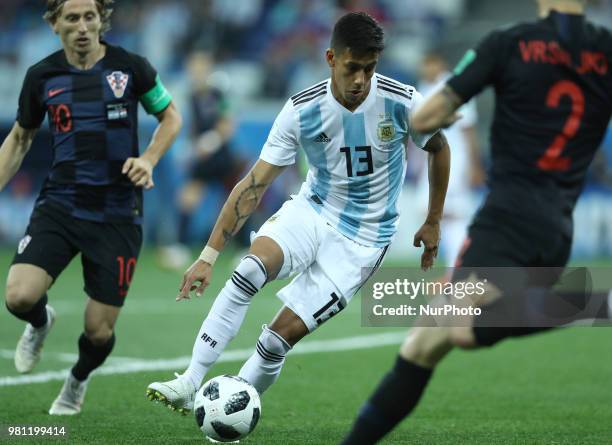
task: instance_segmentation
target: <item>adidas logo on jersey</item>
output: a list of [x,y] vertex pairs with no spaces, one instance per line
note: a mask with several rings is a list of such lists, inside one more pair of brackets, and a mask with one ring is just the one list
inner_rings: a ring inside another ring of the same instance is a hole
[[327,143],[331,142],[331,140],[323,131],[319,136],[314,139],[314,142],[321,143]]

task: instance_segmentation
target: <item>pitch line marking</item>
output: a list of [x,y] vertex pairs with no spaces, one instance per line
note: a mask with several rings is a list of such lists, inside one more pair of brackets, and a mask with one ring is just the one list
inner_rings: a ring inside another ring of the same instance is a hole
[[[327,352],[335,352],[362,349],[367,349],[399,344],[405,338],[405,333],[392,332],[372,335],[357,336],[337,339],[312,341],[297,344],[295,348],[290,351],[289,355],[300,355]],[[119,363],[109,363],[94,371],[94,375],[114,375],[152,371],[174,370],[186,368],[189,364],[191,356],[184,356],[172,359],[138,360],[124,360]],[[34,374],[10,377],[0,377],[0,387],[24,385],[34,383],[44,383],[52,381],[63,381],[70,369],[65,369],[58,371],[50,371]],[[230,350],[223,352],[217,362],[219,363],[245,360],[251,356],[254,351],[253,348]]]
[[[71,363],[75,363],[78,358],[78,354],[70,353],[59,353],[47,352],[49,353],[44,353],[43,358],[45,360],[52,360],[62,362]],[[108,363],[122,363],[132,361],[142,361],[142,358],[130,357],[116,356],[112,356],[108,358]],[[15,350],[13,349],[0,349],[0,359],[14,360]]]

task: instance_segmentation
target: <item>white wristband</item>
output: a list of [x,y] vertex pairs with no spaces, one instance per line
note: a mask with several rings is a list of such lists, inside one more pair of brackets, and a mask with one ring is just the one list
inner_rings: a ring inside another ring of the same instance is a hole
[[199,259],[213,266],[219,254],[219,252],[215,249],[207,245],[200,254]]

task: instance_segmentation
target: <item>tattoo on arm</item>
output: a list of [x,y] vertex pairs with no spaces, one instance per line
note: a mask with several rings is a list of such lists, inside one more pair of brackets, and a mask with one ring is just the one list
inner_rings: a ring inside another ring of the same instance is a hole
[[233,210],[234,214],[234,223],[229,230],[224,229],[223,234],[224,242],[226,243],[232,239],[240,229],[244,223],[250,216],[255,209],[269,184],[256,181],[254,174],[252,172],[247,179],[249,183],[240,193],[236,200]]

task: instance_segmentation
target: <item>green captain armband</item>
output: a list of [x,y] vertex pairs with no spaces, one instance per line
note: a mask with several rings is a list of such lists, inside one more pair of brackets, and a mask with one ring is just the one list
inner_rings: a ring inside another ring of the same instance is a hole
[[158,74],[155,81],[155,86],[139,98],[139,99],[148,114],[156,114],[166,109],[172,100],[170,93],[166,89],[161,81],[161,80]]
[[453,70],[453,75],[459,75],[475,60],[477,56],[476,51],[470,49],[465,53],[463,57],[458,63]]

